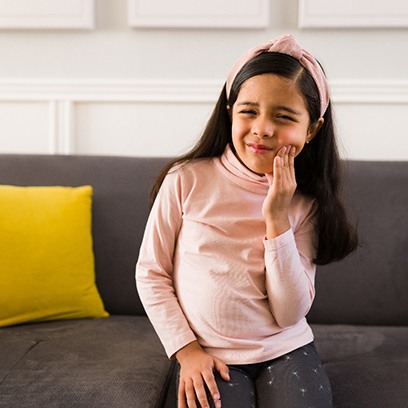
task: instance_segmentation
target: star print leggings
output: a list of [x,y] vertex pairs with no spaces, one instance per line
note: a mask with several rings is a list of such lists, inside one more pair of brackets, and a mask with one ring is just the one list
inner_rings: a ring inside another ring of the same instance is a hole
[[[326,408],[333,407],[331,389],[328,377],[321,363],[313,342],[281,357],[263,363],[244,365],[229,365],[230,373],[230,381],[226,382],[216,373],[216,380],[221,396],[222,408]],[[209,394],[208,399],[211,408],[215,407]]]

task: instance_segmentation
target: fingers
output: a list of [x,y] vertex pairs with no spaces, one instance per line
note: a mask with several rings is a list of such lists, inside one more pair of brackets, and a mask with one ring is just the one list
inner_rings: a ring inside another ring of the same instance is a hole
[[296,155],[296,148],[292,146],[283,146],[277,153],[274,159],[273,168],[273,174],[272,183],[268,177],[269,185],[269,189],[262,206],[262,212],[266,221],[266,235],[267,239],[272,239],[287,231],[290,227],[289,214],[289,210],[292,199],[297,187],[295,174],[294,159]]
[[[206,391],[205,390],[204,383],[201,376],[201,378],[197,378],[194,382],[195,393],[200,405],[199,406],[203,408],[209,408]],[[188,407],[194,407],[197,405],[194,404]]]
[[180,382],[178,392],[178,408],[196,408],[195,401],[196,401],[194,389],[193,389],[189,383],[187,386],[187,384],[181,381]]
[[180,365],[178,395],[178,408],[209,408],[209,404],[208,399],[212,399],[216,408],[221,408],[221,404],[220,395],[214,373],[218,371],[223,379],[229,381],[228,367],[221,361],[203,351],[201,347],[196,347],[193,343],[188,349],[182,349],[177,353]]
[[284,146],[279,149],[274,159],[273,164],[273,169],[272,173],[265,173],[270,186],[272,184],[275,178],[281,176],[280,171],[285,168],[289,169],[291,177],[293,178],[295,177],[294,170],[294,161],[296,154],[296,148],[292,146]]
[[279,150],[275,158],[276,159],[277,158],[280,164],[284,166],[285,167],[293,166],[294,165],[294,161],[296,154],[296,148],[293,146],[288,145],[290,146],[284,146],[280,149]]
[[[200,381],[194,381],[191,379],[187,379],[184,383],[180,381],[178,393],[178,408],[199,408],[197,407],[207,408],[209,407],[208,402],[206,396],[204,387],[201,380],[201,386],[199,385]],[[196,405],[198,400],[200,405]]]
[[[221,407],[220,394],[213,374],[211,372],[211,375],[203,375],[206,384],[214,402],[216,408],[220,408]],[[201,401],[199,396],[197,393],[197,396],[201,404]],[[206,396],[204,392],[205,401],[206,400]]]
[[295,171],[294,162],[296,154],[296,148],[292,146],[285,146],[280,149],[275,157],[274,162],[274,178],[279,182],[283,182],[293,180],[295,180]]
[[[214,402],[215,408],[221,408],[221,404],[220,395],[213,373],[202,373],[202,377],[200,376],[186,380],[184,383],[180,381],[178,393],[178,408],[209,408],[209,405],[205,385],[206,385]],[[224,370],[224,375],[229,378],[228,371],[228,367],[226,374]]]
[[296,155],[296,148],[289,145],[279,149],[274,159],[273,176],[268,179],[270,186],[262,208],[263,215],[270,218],[274,214],[275,218],[280,214],[285,220],[285,226],[286,224],[286,217],[294,193],[297,187],[295,172],[294,160]]
[[290,173],[290,177],[293,179],[295,179],[295,167],[294,163],[296,154],[296,148],[292,146],[289,146],[288,155],[288,164]]
[[223,380],[228,381],[230,381],[229,370],[228,366],[221,361],[217,359],[215,359],[214,364],[215,370],[219,372]]

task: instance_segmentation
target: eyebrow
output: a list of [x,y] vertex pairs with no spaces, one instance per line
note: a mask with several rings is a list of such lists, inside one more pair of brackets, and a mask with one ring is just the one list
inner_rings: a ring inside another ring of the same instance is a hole
[[[291,108],[286,106],[280,105],[281,106],[276,106],[275,109],[279,110],[283,110],[288,112],[292,114],[300,116],[301,114],[301,112],[299,112]],[[238,103],[238,106],[248,106],[259,107],[259,104],[255,102],[247,101],[242,102]]]

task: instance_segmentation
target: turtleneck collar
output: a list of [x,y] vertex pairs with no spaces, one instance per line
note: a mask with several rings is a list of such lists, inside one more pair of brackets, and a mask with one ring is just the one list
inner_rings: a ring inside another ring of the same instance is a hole
[[261,176],[253,172],[243,165],[236,156],[229,144],[228,143],[222,156],[214,159],[218,167],[226,177],[235,183],[246,189],[259,194],[265,195],[270,187],[266,176]]

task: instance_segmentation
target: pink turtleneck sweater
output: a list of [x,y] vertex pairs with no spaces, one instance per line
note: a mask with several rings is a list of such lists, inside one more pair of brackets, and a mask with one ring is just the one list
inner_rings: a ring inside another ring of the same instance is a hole
[[171,171],[166,177],[149,216],[136,269],[137,288],[144,307],[169,357],[195,339],[208,352],[228,364],[248,364],[266,361],[278,357],[312,341],[313,335],[305,317],[313,302],[315,269],[312,259],[315,255],[315,234],[312,219],[312,200],[298,193],[294,195],[290,210],[291,229],[272,240],[265,240],[265,223],[261,209],[269,186],[266,177],[256,175],[241,164],[228,146],[221,158],[199,159]]

